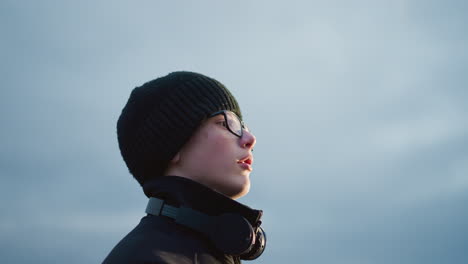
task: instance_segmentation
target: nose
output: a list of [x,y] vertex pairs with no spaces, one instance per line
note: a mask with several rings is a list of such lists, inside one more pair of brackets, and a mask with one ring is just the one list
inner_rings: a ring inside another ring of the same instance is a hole
[[240,143],[243,148],[247,148],[251,150],[252,150],[254,146],[256,143],[256,137],[250,132],[244,129],[242,137],[240,139]]

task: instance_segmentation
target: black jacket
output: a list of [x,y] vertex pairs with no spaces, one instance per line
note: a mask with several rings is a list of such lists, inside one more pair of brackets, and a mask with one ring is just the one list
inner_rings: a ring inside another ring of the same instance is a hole
[[[128,263],[165,263],[190,264],[195,263],[199,264],[208,263],[240,263],[240,257],[225,254],[216,248],[212,242],[206,236],[187,227],[178,224],[171,218],[164,216],[155,216],[148,213],[132,231],[119,242],[105,259],[103,264]],[[208,215],[214,216],[229,213],[240,214],[253,226],[259,226],[262,211],[252,209],[203,185],[185,178],[174,176],[164,176],[151,181],[144,184],[143,188],[147,196],[162,199],[169,205],[177,207],[183,206],[188,207]]]

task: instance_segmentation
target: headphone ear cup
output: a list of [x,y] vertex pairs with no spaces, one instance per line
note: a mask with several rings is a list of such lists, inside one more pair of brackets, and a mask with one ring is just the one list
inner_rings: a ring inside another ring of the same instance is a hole
[[241,259],[246,260],[253,260],[259,257],[264,252],[266,245],[267,238],[266,235],[265,231],[259,226],[256,233],[256,237],[254,245],[253,245],[249,251],[241,255]]
[[217,216],[210,231],[209,236],[219,250],[228,254],[235,255],[240,255],[250,250],[255,241],[256,236],[252,227],[248,221],[242,216],[235,214],[224,214],[220,216]]

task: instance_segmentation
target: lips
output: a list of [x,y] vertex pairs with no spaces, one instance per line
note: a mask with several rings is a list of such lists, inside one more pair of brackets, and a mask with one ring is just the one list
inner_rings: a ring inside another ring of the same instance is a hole
[[237,163],[241,165],[244,168],[250,170],[252,170],[251,166],[253,163],[253,156],[251,155],[249,155],[239,160],[238,161]]

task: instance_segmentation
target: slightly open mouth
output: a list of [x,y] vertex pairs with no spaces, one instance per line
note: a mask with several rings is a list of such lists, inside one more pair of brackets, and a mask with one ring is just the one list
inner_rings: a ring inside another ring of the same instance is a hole
[[252,163],[251,159],[247,159],[245,160],[237,162],[241,164],[244,163],[249,165],[253,164]]
[[237,163],[240,164],[241,167],[246,170],[251,171],[252,171],[252,166],[251,166],[253,162],[253,159],[252,161],[251,156],[249,156],[244,159],[238,161]]

